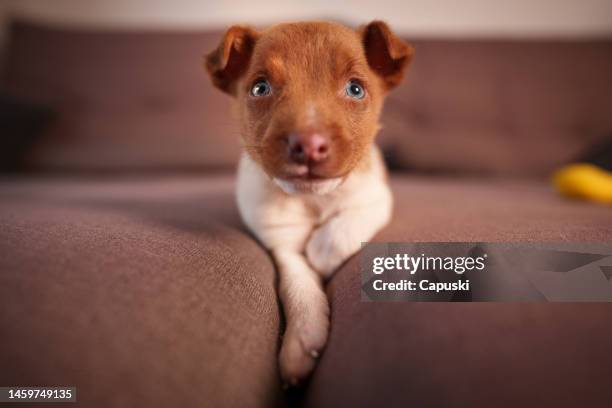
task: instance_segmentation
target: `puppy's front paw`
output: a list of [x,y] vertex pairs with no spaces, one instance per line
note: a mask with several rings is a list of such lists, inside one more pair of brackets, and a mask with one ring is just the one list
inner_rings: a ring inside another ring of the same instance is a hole
[[339,266],[359,249],[360,243],[351,237],[351,230],[344,219],[336,216],[315,230],[309,240],[306,247],[306,256],[311,266],[324,278],[329,278]]
[[289,324],[284,335],[279,358],[280,369],[283,380],[293,386],[298,385],[300,381],[307,378],[315,368],[317,360],[326,344],[328,335],[329,325],[327,314],[323,314],[314,320],[297,322]]

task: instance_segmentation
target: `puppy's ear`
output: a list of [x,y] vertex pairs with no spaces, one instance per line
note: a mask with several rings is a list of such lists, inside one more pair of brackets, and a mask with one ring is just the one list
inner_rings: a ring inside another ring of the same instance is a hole
[[358,31],[361,36],[368,63],[372,69],[383,79],[388,89],[395,87],[401,82],[405,71],[411,60],[414,53],[414,48],[410,45],[399,38],[393,33],[385,22],[381,21],[371,21],[373,22],[359,28]]
[[205,57],[205,62],[206,68],[212,80],[213,84],[225,92],[235,94],[235,86],[237,81],[246,71],[256,42],[259,37],[259,33],[250,27],[242,26],[232,26],[226,32],[218,48],[213,51]]

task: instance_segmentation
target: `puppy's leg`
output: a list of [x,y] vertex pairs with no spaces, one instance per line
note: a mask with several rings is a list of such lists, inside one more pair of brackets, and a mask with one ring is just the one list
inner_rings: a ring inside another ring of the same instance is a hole
[[286,327],[281,348],[279,360],[281,374],[284,380],[294,385],[300,380],[307,377],[315,367],[317,358],[324,347],[327,340],[329,327],[329,307],[326,295],[323,289],[321,280],[317,273],[311,269],[303,255],[291,249],[277,249],[272,251],[279,271],[279,293],[286,319]]
[[306,247],[306,253],[308,261],[319,274],[325,279],[329,278],[336,269],[346,260],[360,249],[361,243],[369,240],[383,227],[388,223],[391,215],[392,203],[389,195],[383,197],[370,205],[344,209],[313,231]]

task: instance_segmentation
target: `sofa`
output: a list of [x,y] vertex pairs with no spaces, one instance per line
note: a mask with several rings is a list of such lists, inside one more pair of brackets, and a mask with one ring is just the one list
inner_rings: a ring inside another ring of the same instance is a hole
[[[331,306],[331,332],[328,344],[311,379],[299,389],[283,390],[278,371],[277,355],[284,322],[276,291],[276,275],[272,259],[240,222],[234,198],[234,168],[240,149],[229,98],[214,90],[202,71],[202,55],[215,45],[221,30],[195,32],[98,30],[47,26],[31,20],[13,22],[3,60],[1,92],[45,115],[36,130],[27,132],[28,142],[10,156],[20,158],[0,179],[0,386],[76,385],[78,407],[120,407],[417,406],[609,406],[612,329],[612,306],[605,303],[411,303],[362,302],[358,255],[348,260],[325,285]],[[388,97],[379,141],[389,165],[395,202],[393,221],[373,239],[382,242],[610,242],[612,237],[611,207],[560,197],[548,181],[554,169],[576,159],[612,135],[612,38],[570,40],[410,39],[417,51],[407,82]]]

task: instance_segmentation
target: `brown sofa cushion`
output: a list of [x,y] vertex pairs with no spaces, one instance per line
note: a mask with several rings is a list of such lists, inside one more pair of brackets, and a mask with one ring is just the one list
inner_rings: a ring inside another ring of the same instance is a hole
[[529,41],[414,40],[416,54],[405,83],[392,93],[386,105],[381,138],[388,143],[396,165],[405,168],[434,171],[454,171],[508,175],[547,175],[557,166],[575,159],[595,143],[612,134],[612,80],[612,39],[605,40]]
[[[612,304],[600,303],[374,303],[361,301],[361,276],[358,269],[358,258],[354,257],[335,274],[327,288],[332,310],[332,328],[328,345],[306,393],[306,407],[371,406],[383,405],[392,407],[491,406],[501,407],[530,406],[607,406],[610,398],[603,390],[608,388],[609,368],[612,364]],[[612,219],[609,208],[582,202],[565,201],[555,195],[543,184],[524,182],[425,180],[406,178],[393,184],[396,200],[395,221],[377,237],[376,241],[497,241],[501,242],[552,241],[609,241],[612,236]]]
[[157,181],[121,182],[85,181],[0,183],[0,335],[0,385],[75,385],[80,407],[252,407],[273,406],[283,401],[276,361],[280,324],[273,265],[266,253],[241,227],[233,200],[233,184],[230,177]]
[[[77,180],[5,179],[0,182],[0,318],[2,333],[0,384],[76,385],[82,407],[156,406],[268,406],[283,402],[276,363],[280,326],[273,265],[266,253],[241,227],[233,197],[233,178],[224,176],[110,181],[90,179]],[[533,395],[536,402],[552,398],[548,386],[572,403],[578,395],[587,403],[600,396],[597,392],[612,362],[609,347],[612,337],[610,305],[522,304],[362,304],[359,300],[359,278],[354,257],[333,279],[329,287],[333,321],[330,341],[305,395],[312,406],[377,406],[383,397],[386,406],[426,405],[449,401],[485,401],[491,406]],[[540,183],[393,177],[396,207],[393,223],[377,239],[407,241],[499,240],[508,241],[607,240],[612,234],[612,221],[607,207],[563,200]]]
[[198,32],[128,31],[63,29],[25,22],[17,22],[11,25],[3,79],[4,87],[13,94],[26,100],[46,104],[58,110],[58,119],[45,138],[32,152],[29,160],[31,167],[45,169],[78,170],[126,170],[227,167],[238,159],[239,146],[235,122],[230,115],[230,98],[213,89],[203,67],[203,55],[218,44],[221,31]]

